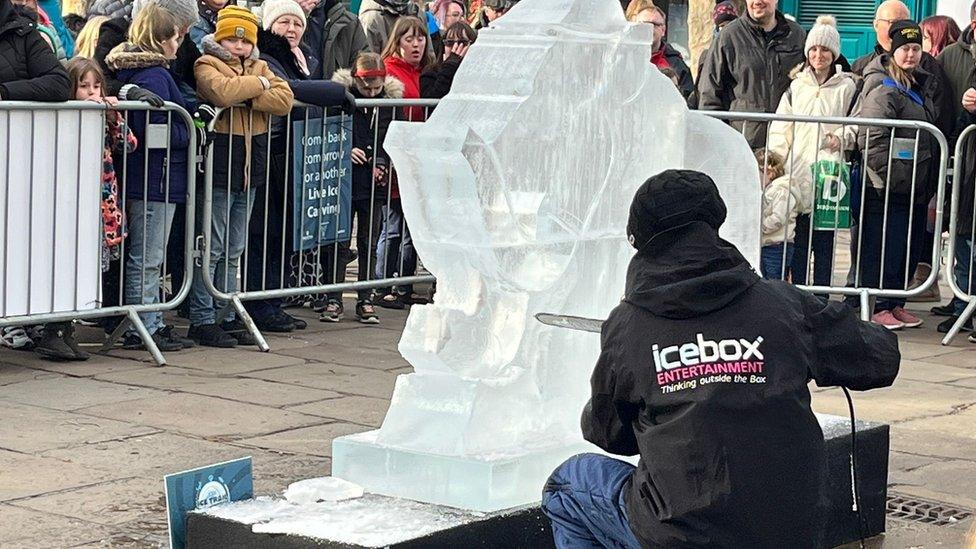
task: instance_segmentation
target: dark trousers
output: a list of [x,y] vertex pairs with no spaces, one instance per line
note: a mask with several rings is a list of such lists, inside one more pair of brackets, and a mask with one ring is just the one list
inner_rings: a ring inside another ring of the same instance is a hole
[[924,263],[928,264],[932,261],[932,257],[934,244],[934,234],[928,232],[928,204],[914,205],[912,225],[911,257],[908,271],[910,276],[914,274],[919,263]]
[[[376,250],[382,224],[381,204],[367,197],[352,200],[352,216],[357,228],[356,240],[358,269],[358,281],[375,280]],[[344,251],[348,252],[349,242],[343,242],[336,246],[325,247],[320,255],[324,276],[327,283],[339,283],[345,281],[345,265],[349,262],[343,260],[351,256],[351,252],[344,255]],[[357,290],[357,298],[360,302],[369,300],[373,290],[369,289]],[[343,292],[330,292],[327,297],[331,301],[341,301]],[[336,263],[335,253],[338,249],[339,259]]]
[[[890,194],[887,210],[887,223],[885,223],[885,195],[869,189],[863,203],[863,222],[860,226],[860,235],[861,243],[859,253],[860,275],[859,286],[864,287],[877,288],[890,289],[905,289],[906,260],[908,251],[910,202],[908,196]],[[905,299],[878,298],[874,312],[889,310],[905,305]],[[882,258],[882,243],[884,247],[884,255]]]
[[[251,291],[280,289],[287,287],[293,243],[292,201],[290,183],[286,175],[291,168],[286,165],[287,159],[284,154],[276,153],[270,156],[272,176],[268,184],[257,189],[250,219],[248,245],[242,260],[244,264],[242,271],[246,273],[246,290]],[[281,310],[282,298],[270,298],[245,302],[245,308],[254,319],[259,321],[273,316]],[[287,193],[285,185],[289,185]]]
[[[185,204],[176,204],[169,240],[167,245],[166,260],[166,270],[170,275],[172,294],[178,293],[185,279],[185,263],[186,237],[185,233],[186,213]],[[163,299],[168,298],[164,295]]]
[[794,244],[794,252],[791,266],[793,283],[799,285],[808,285],[808,256],[812,255],[813,263],[813,286],[830,286],[832,281],[834,234],[833,231],[824,231],[814,230],[811,243],[811,217],[809,213],[797,216]]

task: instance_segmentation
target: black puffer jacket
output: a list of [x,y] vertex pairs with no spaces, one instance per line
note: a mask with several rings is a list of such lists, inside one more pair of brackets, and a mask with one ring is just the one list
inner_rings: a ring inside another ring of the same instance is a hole
[[[748,14],[744,14],[724,28],[709,53],[699,81],[698,107],[702,110],[774,113],[782,96],[791,83],[790,71],[805,59],[805,33],[799,25],[786,19],[781,12],[776,12],[777,26],[768,34]],[[745,136],[751,147],[756,148],[765,145],[765,124],[747,123],[745,127]],[[732,124],[741,131],[742,123]]]
[[312,54],[319,60],[318,67],[311,75],[313,79],[329,79],[334,72],[339,69],[351,68],[358,54],[367,50],[367,37],[358,17],[347,10],[347,4],[339,0],[322,0],[309,14],[305,33],[302,42],[307,45]]
[[0,0],[0,100],[55,102],[69,100],[71,92],[69,79],[66,72],[51,49],[36,29],[36,22],[33,15],[12,5],[9,0]]
[[891,385],[897,373],[900,359],[896,337],[882,327],[859,321],[854,311],[836,300],[827,304],[785,282],[761,280],[738,251],[705,223],[695,222],[660,235],[633,258],[628,271],[625,297],[605,321],[601,341],[602,351],[592,377],[592,397],[582,416],[584,437],[612,454],[640,456],[639,465],[623,491],[630,525],[643,547],[666,548],[690,547],[819,548],[822,482],[826,459],[823,434],[810,406],[809,380],[821,386],[843,386],[859,390]]
[[[296,101],[322,107],[341,107],[346,101],[345,88],[337,83],[326,80],[314,79],[303,73],[286,39],[263,29],[259,29],[257,46],[260,52],[260,59],[264,60],[275,74],[287,82],[292,90]],[[272,150],[277,153],[283,153],[287,142],[286,135],[287,117],[272,117]],[[318,61],[303,43],[301,47],[310,73],[315,74],[318,68]],[[306,109],[302,107],[294,107],[291,112],[292,121],[303,121],[306,115]],[[320,109],[308,109],[308,119],[321,117],[324,112]]]
[[[895,129],[895,156],[904,156],[905,159],[891,159],[891,128],[860,125],[858,129],[858,146],[864,158],[869,186],[881,190],[889,186],[892,193],[909,197],[913,192],[912,183],[915,179],[914,198],[915,204],[926,204],[934,193],[937,183],[931,175],[932,162],[937,158],[937,146],[929,133],[924,131],[919,133],[917,158],[913,160],[916,131],[911,129]],[[888,74],[887,67],[891,60],[889,55],[885,54],[872,61],[864,70],[864,86],[858,101],[857,117],[890,120],[915,120],[934,123],[936,110],[930,99],[937,81],[933,76],[920,67],[913,72],[917,85],[910,91],[899,87]],[[888,178],[890,164],[890,181]]]
[[[959,41],[943,50],[938,59],[945,69],[952,88],[952,99],[956,108],[955,138],[970,124],[976,123],[976,117],[961,107],[962,95],[970,88],[976,88],[976,42],[972,28],[967,30]],[[961,143],[962,157],[962,173],[957,173],[953,180],[959,187],[959,205],[957,219],[957,234],[968,237],[972,234],[974,221],[973,214],[976,197],[976,133],[971,135]],[[947,195],[947,207],[950,202]]]
[[[378,188],[374,192],[373,187],[372,160],[375,156],[376,166],[390,166],[389,156],[382,147],[390,124],[393,119],[394,109],[388,108],[358,107],[353,114],[353,136],[352,147],[362,149],[371,161],[364,165],[353,165],[352,177],[353,187],[353,200],[369,199],[372,195],[374,200],[386,200],[386,190]],[[382,91],[371,99],[402,99],[404,87],[400,81],[391,76],[386,76]],[[354,84],[354,79],[349,70],[339,70],[333,76],[333,81],[345,87],[356,99],[365,99]]]
[[449,93],[452,85],[454,77],[464,58],[452,53],[447,59],[429,66],[423,71],[420,77],[420,94],[422,98],[426,98],[441,99]]
[[951,91],[950,101],[952,108],[952,115],[955,125],[952,132],[952,137],[956,136],[969,124],[969,116],[962,107],[962,96],[976,78],[976,44],[974,44],[974,32],[972,28],[967,28],[961,38],[956,42],[946,47],[939,55],[937,60],[945,72],[946,78]]

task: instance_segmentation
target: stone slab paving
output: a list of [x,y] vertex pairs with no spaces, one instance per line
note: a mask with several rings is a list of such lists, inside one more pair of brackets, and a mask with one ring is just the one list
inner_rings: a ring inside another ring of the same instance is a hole
[[[296,312],[311,322],[308,331],[267,335],[273,351],[263,354],[252,348],[225,350],[199,348],[167,355],[169,366],[154,368],[145,352],[116,350],[83,363],[48,363],[29,353],[0,350],[0,523],[0,548],[84,547],[160,547],[167,542],[162,480],[165,474],[248,455],[253,456],[256,493],[277,494],[295,480],[330,474],[332,438],[381,425],[397,375],[411,371],[396,349],[407,313],[380,309],[382,325],[361,327],[350,315],[340,324],[319,323],[308,309]],[[893,424],[889,482],[893,491],[976,507],[976,346],[959,337],[952,347],[942,347],[934,328],[938,320],[926,316],[926,327],[901,333],[902,373],[892,389],[854,395],[859,417]],[[888,536],[870,541],[870,547],[959,547],[970,522],[940,527],[890,521]],[[813,388],[816,411],[846,415],[846,402],[839,390]],[[93,352],[102,335],[92,328],[78,331]],[[185,321],[174,319],[184,330]]]

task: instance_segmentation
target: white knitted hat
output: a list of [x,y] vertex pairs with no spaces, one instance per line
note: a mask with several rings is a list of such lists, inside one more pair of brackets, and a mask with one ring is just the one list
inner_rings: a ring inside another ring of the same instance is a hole
[[307,23],[305,13],[299,4],[294,0],[269,0],[262,5],[262,25],[265,30],[270,30],[274,22],[280,17],[284,15],[293,15],[299,18],[305,24]]
[[821,46],[826,48],[832,52],[835,60],[840,56],[840,37],[837,28],[837,22],[835,17],[830,15],[822,15],[817,17],[816,22],[807,35],[805,46],[805,52],[809,52],[812,47],[817,46]]

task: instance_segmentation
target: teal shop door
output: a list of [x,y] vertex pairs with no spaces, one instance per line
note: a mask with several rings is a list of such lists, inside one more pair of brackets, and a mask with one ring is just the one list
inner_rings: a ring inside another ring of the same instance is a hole
[[[842,54],[852,62],[858,57],[867,53],[873,49],[876,43],[873,26],[875,9],[882,0],[780,0],[780,11],[793,15],[805,29],[809,29],[820,14],[832,14],[837,18],[841,38]],[[934,13],[936,0],[903,0],[908,6],[913,18],[918,21]]]

